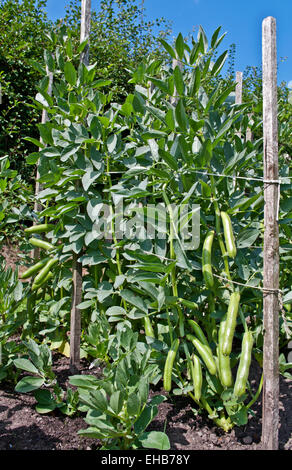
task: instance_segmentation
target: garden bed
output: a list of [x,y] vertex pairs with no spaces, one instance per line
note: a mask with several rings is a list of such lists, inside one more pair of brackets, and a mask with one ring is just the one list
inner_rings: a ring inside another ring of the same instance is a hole
[[[69,417],[63,415],[58,410],[45,415],[38,414],[35,410],[36,401],[33,394],[17,394],[11,385],[2,382],[0,392],[0,450],[94,450],[98,448],[98,441],[76,435],[79,430],[87,427],[81,414],[77,416]],[[163,431],[166,423],[165,431],[170,439],[171,450],[261,450],[261,402],[260,398],[253,407],[254,417],[250,415],[248,424],[241,428],[234,428],[231,432],[226,433],[212,425],[205,414],[195,416],[192,410],[194,402],[184,397],[175,397],[175,402],[171,398],[159,405],[159,413],[148,429]],[[292,381],[280,376],[280,415],[279,446],[280,450],[292,450]],[[53,369],[56,374],[59,384],[64,387],[68,385],[69,369],[69,359],[59,354],[53,354]],[[260,372],[258,364],[254,362],[251,372],[251,385],[256,388]],[[88,361],[82,360],[82,374],[97,374],[101,372],[96,369],[88,369]],[[151,393],[165,393],[159,384]]]
[[[65,416],[57,410],[45,415],[38,414],[35,409],[36,401],[32,393],[25,394],[15,393],[13,384],[6,382],[2,382],[0,388],[0,450],[94,450],[99,448],[99,441],[79,436],[76,432],[87,427],[81,413],[72,417]],[[249,420],[247,425],[240,428],[236,426],[231,432],[227,433],[213,425],[205,413],[196,415],[193,411],[195,407],[193,401],[187,397],[169,396],[167,400],[159,405],[159,413],[149,426],[149,430],[165,431],[168,436],[172,450],[261,450],[261,423],[262,407],[261,396],[253,406],[254,416],[249,415]],[[279,450],[292,450],[292,381],[280,376],[280,411]],[[60,386],[64,389],[68,388],[70,375],[68,358],[58,353],[53,353],[53,368]],[[18,264],[20,273],[27,268],[19,265],[19,250],[10,246],[4,246],[2,251],[7,267],[14,269]],[[261,373],[258,363],[254,361],[251,368],[250,374],[251,386],[256,391]],[[89,369],[89,362],[83,359],[81,363],[81,373],[100,376],[102,371],[98,369]],[[151,390],[151,394],[165,394],[161,382]]]

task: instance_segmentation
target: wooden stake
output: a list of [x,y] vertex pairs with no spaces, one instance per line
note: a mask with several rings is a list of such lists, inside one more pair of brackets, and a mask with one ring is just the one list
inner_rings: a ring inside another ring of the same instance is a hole
[[[246,134],[246,142],[248,141],[252,141],[253,139],[253,135],[250,127],[247,127]],[[250,113],[248,114],[249,122],[252,125],[253,124],[252,119],[252,114]]]
[[91,11],[91,0],[82,0],[81,11],[81,21],[80,38],[80,42],[81,44],[84,40],[88,39],[88,42],[81,56],[81,61],[86,65],[90,64],[89,63],[89,37],[90,33]]
[[238,104],[242,104],[242,96],[243,80],[243,76],[242,72],[238,71],[236,73],[236,80],[235,99],[235,103]]
[[[242,104],[242,76],[243,76],[242,72],[238,71],[236,73],[236,80],[235,99],[235,103],[239,105]],[[234,172],[233,181],[233,188],[235,191],[236,185],[236,171]],[[235,133],[241,140],[241,130],[240,130]]]
[[71,311],[70,328],[70,369],[71,373],[75,374],[79,372],[80,366],[80,347],[81,325],[81,311],[77,306],[81,303],[82,299],[82,264],[78,262],[79,255],[75,254],[73,256],[72,270],[73,274],[73,290]]
[[264,148],[264,198],[265,202],[264,217],[265,232],[264,237],[264,297],[263,301],[264,313],[264,337],[263,370],[264,374],[263,397],[262,445],[265,450],[278,450],[279,404],[279,303],[278,299],[279,279],[279,237],[278,224],[279,184],[266,182],[269,180],[278,181],[278,143],[277,108],[277,63],[276,40],[276,20],[272,17],[268,17],[263,20],[262,29],[263,101],[263,126]]
[[[239,105],[242,104],[242,86],[243,88],[242,76],[243,76],[242,72],[237,71],[236,74],[236,80],[235,99],[235,103]],[[241,130],[240,130],[236,132],[236,134],[240,139],[241,137]]]
[[[78,306],[82,300],[82,264],[78,261],[79,255],[73,254],[72,273],[73,289],[72,298],[70,328],[70,369],[72,373],[78,373],[80,366],[80,348],[81,326],[81,312]],[[87,39],[89,40],[91,13],[91,0],[82,0],[81,11],[80,43]],[[89,65],[89,42],[81,55],[81,62],[85,65]],[[75,185],[77,189],[80,182],[79,181]]]
[[[42,186],[38,180],[40,178],[38,166],[37,165],[36,174],[35,195],[36,198],[42,189]],[[47,93],[51,96],[52,95],[53,79],[53,73],[48,71],[48,67],[46,67],[48,76],[49,76],[49,81]],[[43,207],[42,206],[38,200],[36,200],[34,204],[34,212],[37,214],[42,211]],[[40,249],[36,246],[32,251],[32,258],[36,260],[39,259],[40,255]],[[47,111],[43,108],[41,123],[44,124],[48,121],[48,115]],[[40,142],[43,142],[41,136],[40,138]]]
[[[170,103],[174,106],[176,106],[178,104],[179,98],[177,95],[176,89],[174,86],[174,97],[173,95],[170,99]],[[173,71],[177,65],[182,71],[183,67],[183,66],[181,62],[177,59],[173,59],[172,66]]]

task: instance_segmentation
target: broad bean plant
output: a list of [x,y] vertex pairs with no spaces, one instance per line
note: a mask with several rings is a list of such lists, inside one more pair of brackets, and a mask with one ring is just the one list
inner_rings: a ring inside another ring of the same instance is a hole
[[[127,96],[123,104],[113,102],[108,80],[95,79],[95,64],[86,66],[79,60],[86,42],[74,49],[69,34],[62,28],[50,36],[56,53],[46,51],[44,57],[47,68],[54,76],[53,95],[47,95],[49,79],[46,75],[39,84],[34,106],[48,111],[49,121],[38,126],[43,142],[35,141],[40,150],[28,156],[27,164],[38,164],[42,189],[37,197],[44,209],[38,214],[39,226],[28,233],[30,244],[40,246],[41,257],[26,275],[32,275],[30,305],[36,323],[49,322],[48,334],[52,345],[66,347],[66,331],[70,328],[68,314],[72,292],[72,258],[77,255],[83,267],[82,316],[82,353],[114,368],[120,353],[108,355],[109,335],[130,327],[151,351],[146,358],[158,368],[156,381],[160,380],[166,392],[176,395],[187,395],[193,400],[198,412],[204,411],[219,426],[227,431],[235,425],[246,425],[249,411],[260,393],[262,380],[254,391],[248,381],[252,356],[261,364],[262,330],[262,258],[263,227],[262,136],[247,142],[244,136],[248,127],[259,129],[260,116],[249,101],[239,106],[234,103],[235,84],[223,79],[220,74],[228,53],[217,54],[217,50],[225,36],[218,27],[209,42],[202,27],[196,39],[187,44],[180,33],[173,46],[161,40],[170,60],[146,59],[131,71],[135,91]],[[112,388],[96,386],[96,393],[83,401],[98,410],[98,415],[89,413],[87,422],[96,428],[83,434],[123,439],[124,429],[118,437],[111,421],[114,406],[121,421],[125,409],[132,406],[127,393],[121,394],[118,382],[113,382]],[[188,233],[189,221],[197,224],[195,243],[190,247],[184,243],[182,233]],[[291,303],[291,294],[286,286],[287,271],[282,281],[287,303]],[[280,175],[285,179],[289,174],[288,164],[283,163]],[[283,234],[283,250],[289,258],[291,250]],[[288,329],[292,322],[286,310],[283,325]],[[108,403],[107,388],[115,397]],[[287,204],[280,207],[285,218]],[[95,429],[106,424],[106,432]],[[289,230],[283,221],[284,234]],[[182,207],[187,208],[180,217]]]

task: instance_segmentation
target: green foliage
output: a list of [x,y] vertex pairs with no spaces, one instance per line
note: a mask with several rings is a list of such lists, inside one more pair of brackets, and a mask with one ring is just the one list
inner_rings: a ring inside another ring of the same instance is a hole
[[46,32],[51,24],[48,20],[44,11],[46,1],[40,0],[0,0],[0,41],[1,45],[0,58],[0,72],[1,94],[2,95],[0,117],[0,156],[8,155],[13,169],[18,170],[27,181],[31,181],[34,176],[30,168],[25,165],[24,156],[33,150],[34,146],[23,139],[27,135],[38,138],[36,124],[40,119],[38,112],[31,108],[31,99],[35,94],[35,85],[40,76],[30,65],[30,59],[37,61],[42,57],[43,49],[47,47]]
[[125,327],[118,330],[117,334],[113,340],[115,344],[114,349],[113,364],[105,369],[103,379],[98,380],[93,376],[79,375],[70,377],[70,383],[78,388],[82,411],[87,411],[85,421],[90,427],[78,432],[79,435],[99,439],[102,444],[101,449],[117,449],[124,450],[128,449],[153,448],[161,450],[168,450],[170,446],[168,438],[164,432],[145,431],[158,412],[158,405],[166,399],[163,395],[156,395],[149,400],[149,384],[155,373],[157,366],[149,364],[151,353],[151,348],[142,343],[137,342],[138,333],[133,333],[129,327]]
[[[227,430],[234,425],[245,421],[248,410],[244,403],[247,395],[226,400],[220,396],[224,390],[217,365],[218,329],[232,294],[234,281],[247,286],[241,290],[240,322],[243,327],[238,333],[238,319],[234,318],[231,341],[235,331],[238,339],[246,328],[246,316],[252,317],[262,304],[262,296],[255,288],[262,282],[261,247],[262,234],[257,204],[261,196],[261,188],[254,177],[262,174],[262,138],[249,143],[237,137],[239,129],[243,132],[247,125],[242,113],[249,109],[249,103],[235,106],[227,100],[235,86],[218,77],[226,59],[226,52],[214,59],[216,48],[224,36],[219,37],[219,29],[213,34],[210,50],[204,30],[200,28],[197,40],[192,39],[192,49],[179,34],[173,48],[162,39],[162,44],[171,56],[177,55],[185,69],[167,67],[161,61],[149,59],[138,66],[131,81],[136,86],[123,105],[109,103],[112,95],[100,92],[105,81],[95,80],[96,66],[72,65],[77,62],[64,29],[59,32],[58,63],[53,65],[57,76],[53,99],[46,96],[47,81],[41,81],[36,105],[46,108],[51,117],[50,122],[41,126],[45,146],[39,153],[40,180],[44,188],[39,198],[46,207],[40,215],[56,223],[53,232],[48,234],[53,244],[62,239],[59,261],[66,261],[71,253],[79,254],[79,261],[91,266],[83,301],[78,307],[83,311],[100,311],[111,324],[135,326],[147,316],[153,320],[157,338],[147,337],[153,349],[153,354],[163,370],[169,348],[176,336],[185,339],[168,374],[177,384],[174,394],[192,394],[193,385],[185,380],[180,371],[184,367],[190,371],[190,358],[195,348],[201,357],[203,371],[202,396],[199,402],[216,424]],[[147,203],[164,202],[167,208],[164,247],[156,238],[142,241],[132,232],[130,240],[117,241],[114,223],[107,228],[113,242],[100,239],[94,226],[102,204],[108,202],[113,212],[120,197],[127,203],[140,202],[146,197]],[[174,224],[177,207],[184,202],[200,204],[203,241],[210,227],[216,228],[216,239],[210,255],[213,272],[231,282],[227,285],[216,277],[211,286],[206,286],[201,272],[201,249],[186,253]],[[196,319],[205,331],[211,347],[198,347],[196,340],[190,342],[185,320],[192,315],[193,305],[197,306]],[[223,230],[220,212],[230,215],[237,249],[232,250],[232,260],[228,259],[225,245],[228,234]],[[96,350],[96,356],[107,363],[110,355],[110,342],[108,336],[102,349]],[[88,342],[95,345],[94,335],[101,333],[100,324],[89,328]],[[235,186],[230,179],[235,171],[252,177],[249,181],[237,180]],[[256,330],[262,321],[257,314],[255,322],[257,347],[261,345],[261,332]],[[179,299],[191,299],[191,307]],[[214,179],[216,172],[227,176]],[[256,258],[250,258],[254,249],[258,254]],[[164,355],[158,360],[157,353],[162,351]],[[228,416],[218,412],[224,408]],[[46,56],[46,66],[52,60]],[[175,97],[176,107],[170,102]]]
[[[137,0],[102,1],[99,4],[98,10],[93,10],[91,16],[90,51],[91,62],[97,64],[97,77],[112,80],[110,90],[114,100],[121,102],[133,88],[128,82],[131,77],[129,69],[144,57],[161,54],[161,48],[157,39],[161,37],[167,37],[171,31],[169,23],[163,18],[144,21],[144,11]],[[64,22],[71,32],[78,42],[80,35],[80,21],[81,9],[79,0],[73,0],[67,9]]]
[[18,276],[18,270],[12,270],[12,268],[5,268],[5,265],[2,261],[0,277],[1,276],[0,304],[0,314],[1,322],[7,325],[11,321],[15,320],[16,311],[21,304],[27,292],[21,281],[19,281]]
[[[49,20],[45,11],[47,0],[0,0],[0,79],[2,100],[0,111],[0,156],[8,155],[13,169],[19,170],[26,181],[33,182],[35,178],[33,167],[25,165],[25,156],[35,149],[33,142],[24,140],[25,135],[39,141],[37,125],[41,118],[39,111],[31,106],[37,92],[37,84],[43,72],[42,66],[37,65],[43,58],[43,51],[47,49],[45,60],[50,57],[49,62],[53,62],[51,52],[55,46],[47,37],[56,25]],[[112,81],[111,93],[115,100],[121,101],[132,87],[127,83],[130,77],[128,69],[142,56],[152,53],[157,53],[156,27],[163,27],[165,36],[168,32],[168,25],[164,19],[145,22],[139,20],[143,17],[136,0],[127,0],[117,3],[113,1],[100,3],[99,12],[92,13],[91,55],[97,66],[97,77]],[[73,52],[78,49],[80,34],[80,1],[73,1],[67,9],[64,20],[72,37]],[[68,46],[67,53],[71,54]]]
[[22,238],[23,240],[23,225],[28,221],[33,219],[33,200],[32,189],[16,170],[10,169],[10,163],[7,157],[2,157],[0,160],[0,169],[1,173],[0,184],[0,243],[19,243]]
[[70,416],[76,413],[79,402],[78,393],[69,388],[65,391],[61,389],[57,382],[56,377],[52,369],[52,356],[51,351],[46,344],[42,344],[38,345],[34,340],[29,339],[23,343],[22,357],[15,358],[13,362],[16,368],[29,373],[31,375],[26,375],[15,385],[15,391],[19,393],[25,393],[34,392],[34,396],[37,402],[36,409],[37,413],[45,414],[58,409],[64,414]]
[[[167,377],[167,391],[176,395],[187,395],[193,399],[197,407],[225,431],[246,424],[249,410],[259,395],[261,388],[253,395],[248,379],[251,354],[261,363],[263,337],[262,312],[263,230],[263,146],[259,87],[257,81],[242,106],[233,103],[234,81],[220,75],[228,54],[217,55],[217,48],[225,36],[218,27],[209,41],[201,26],[196,39],[186,42],[180,33],[172,45],[160,39],[168,58],[149,56],[131,68],[130,88],[125,88],[113,99],[115,77],[105,74],[101,77],[99,63],[86,66],[79,60],[83,45],[78,47],[78,24],[67,17],[70,30],[63,26],[48,35],[49,47],[44,53],[44,64],[35,62],[33,66],[43,74],[33,101],[35,109],[48,112],[49,122],[37,125],[43,142],[33,141],[40,149],[27,156],[27,163],[32,166],[38,163],[42,190],[38,196],[43,208],[37,216],[52,228],[44,237],[53,247],[49,254],[57,260],[45,284],[34,289],[32,279],[27,297],[27,321],[22,332],[29,355],[16,360],[13,364],[34,375],[21,379],[17,386],[20,391],[34,390],[40,412],[47,412],[57,407],[69,414],[79,411],[87,413],[86,422],[90,427],[80,433],[101,440],[105,449],[156,447],[163,450],[169,445],[165,435],[146,432],[147,426],[156,415],[160,398],[148,400],[149,386]],[[72,257],[76,255],[84,270],[81,302],[78,306],[82,315],[82,356],[104,366],[103,377],[77,376],[71,378],[71,385],[78,386],[78,396],[68,390],[66,402],[64,392],[54,386],[48,345],[64,353],[68,350],[69,315],[72,295]],[[283,307],[281,323],[281,347],[289,340],[291,317],[288,307],[291,303],[291,276],[286,263],[291,260],[291,202],[290,168],[287,156],[281,153],[280,175],[282,180],[279,219],[282,261],[280,286],[283,291]],[[200,241],[189,251],[176,224],[182,204],[190,204],[181,223],[181,229],[192,219],[194,208],[200,206]],[[104,21],[111,21],[114,38],[120,12],[127,25],[133,2],[118,2],[116,11],[110,1]],[[147,221],[153,230],[151,238],[143,236],[145,227],[134,226],[147,212],[146,205],[158,208],[158,215],[153,209]],[[233,379],[242,372],[241,396],[235,396]],[[104,210],[109,210],[103,227],[106,237],[101,236],[99,224]],[[48,95],[49,71],[54,73],[53,95]],[[242,348],[242,339],[247,331],[251,341],[249,350]],[[124,237],[119,235],[124,222],[132,224]],[[254,134],[253,141],[246,141],[245,134],[250,125]],[[228,348],[222,348],[222,339],[228,327]],[[45,337],[46,345],[32,342],[31,337]],[[239,303],[233,310],[232,305],[237,289],[240,294]],[[281,360],[281,371],[286,374],[290,365]],[[126,207],[121,221],[119,215],[121,201]],[[180,66],[170,66],[173,57],[179,58]],[[213,282],[206,282],[206,263]],[[205,244],[206,236],[212,233],[212,243]],[[53,388],[53,392],[42,389],[45,384]],[[130,45],[126,60],[132,60]],[[282,120],[290,113],[288,105]],[[287,132],[283,124],[281,136]]]
[[11,268],[6,268],[5,264],[2,260],[1,264],[0,277],[0,381],[4,379],[15,379],[14,374],[13,360],[22,350],[24,346],[16,340],[10,338],[15,336],[21,330],[26,318],[25,311],[24,298],[28,293],[28,289],[24,287],[18,277],[18,270],[13,271]]

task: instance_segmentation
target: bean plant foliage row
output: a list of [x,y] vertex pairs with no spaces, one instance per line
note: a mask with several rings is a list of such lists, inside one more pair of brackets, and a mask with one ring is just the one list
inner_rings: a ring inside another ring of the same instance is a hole
[[[38,380],[18,382],[18,391],[35,390],[39,410],[49,410],[56,406],[68,414],[78,409],[86,413],[87,428],[81,434],[100,439],[104,448],[138,448],[143,447],[170,448],[165,433],[147,433],[147,427],[156,415],[163,396],[149,397],[149,387],[162,381],[166,393],[191,397],[195,413],[204,413],[225,431],[246,424],[253,404],[261,392],[262,379],[257,390],[252,389],[248,379],[252,357],[262,366],[262,288],[263,198],[262,171],[262,136],[247,142],[244,137],[247,127],[258,129],[261,117],[254,112],[252,124],[245,116],[254,110],[251,101],[237,106],[232,97],[236,84],[221,78],[220,73],[227,56],[226,51],[218,57],[217,50],[225,36],[218,27],[209,41],[202,27],[189,45],[179,34],[173,46],[160,39],[169,59],[147,59],[131,70],[133,92],[128,94],[122,104],[113,101],[109,81],[96,77],[96,63],[86,66],[78,60],[86,42],[74,49],[69,31],[63,27],[50,34],[51,48],[44,53],[45,66],[54,75],[53,96],[48,96],[49,77],[45,73],[39,84],[34,103],[37,110],[47,109],[49,121],[38,126],[42,141],[33,140],[40,150],[27,156],[27,164],[38,165],[42,190],[38,196],[43,208],[38,215],[39,227],[25,230],[30,244],[41,248],[41,257],[22,277],[31,279],[27,290],[27,318],[22,336],[26,343],[22,359],[16,360],[15,366],[36,375]],[[77,256],[83,267],[81,356],[104,366],[103,377],[73,376],[70,381],[77,389],[79,395],[65,395],[57,386],[50,392],[44,387],[54,387],[55,378],[36,361],[26,362],[36,357],[31,352],[34,338],[68,355],[69,315],[72,297],[72,259]],[[184,226],[191,218],[193,205],[200,207],[200,241],[196,249],[186,250],[175,223],[178,208],[187,204],[190,209],[185,215]],[[282,343],[287,345],[291,326],[289,272],[283,268],[282,285],[284,306],[281,319]],[[281,247],[286,261],[291,260],[291,247],[288,241],[290,207],[280,202]],[[131,222],[144,220],[146,207],[164,208],[164,220],[147,217],[155,236],[144,238]],[[104,208],[108,207],[107,222],[108,238],[101,237],[99,230]],[[284,182],[289,175],[289,164],[283,159],[280,172]],[[124,237],[119,237],[121,223],[128,223],[130,230]],[[181,63],[174,68],[168,64],[175,58]],[[127,208],[119,220],[120,203]],[[284,371],[290,366],[282,363]]]

